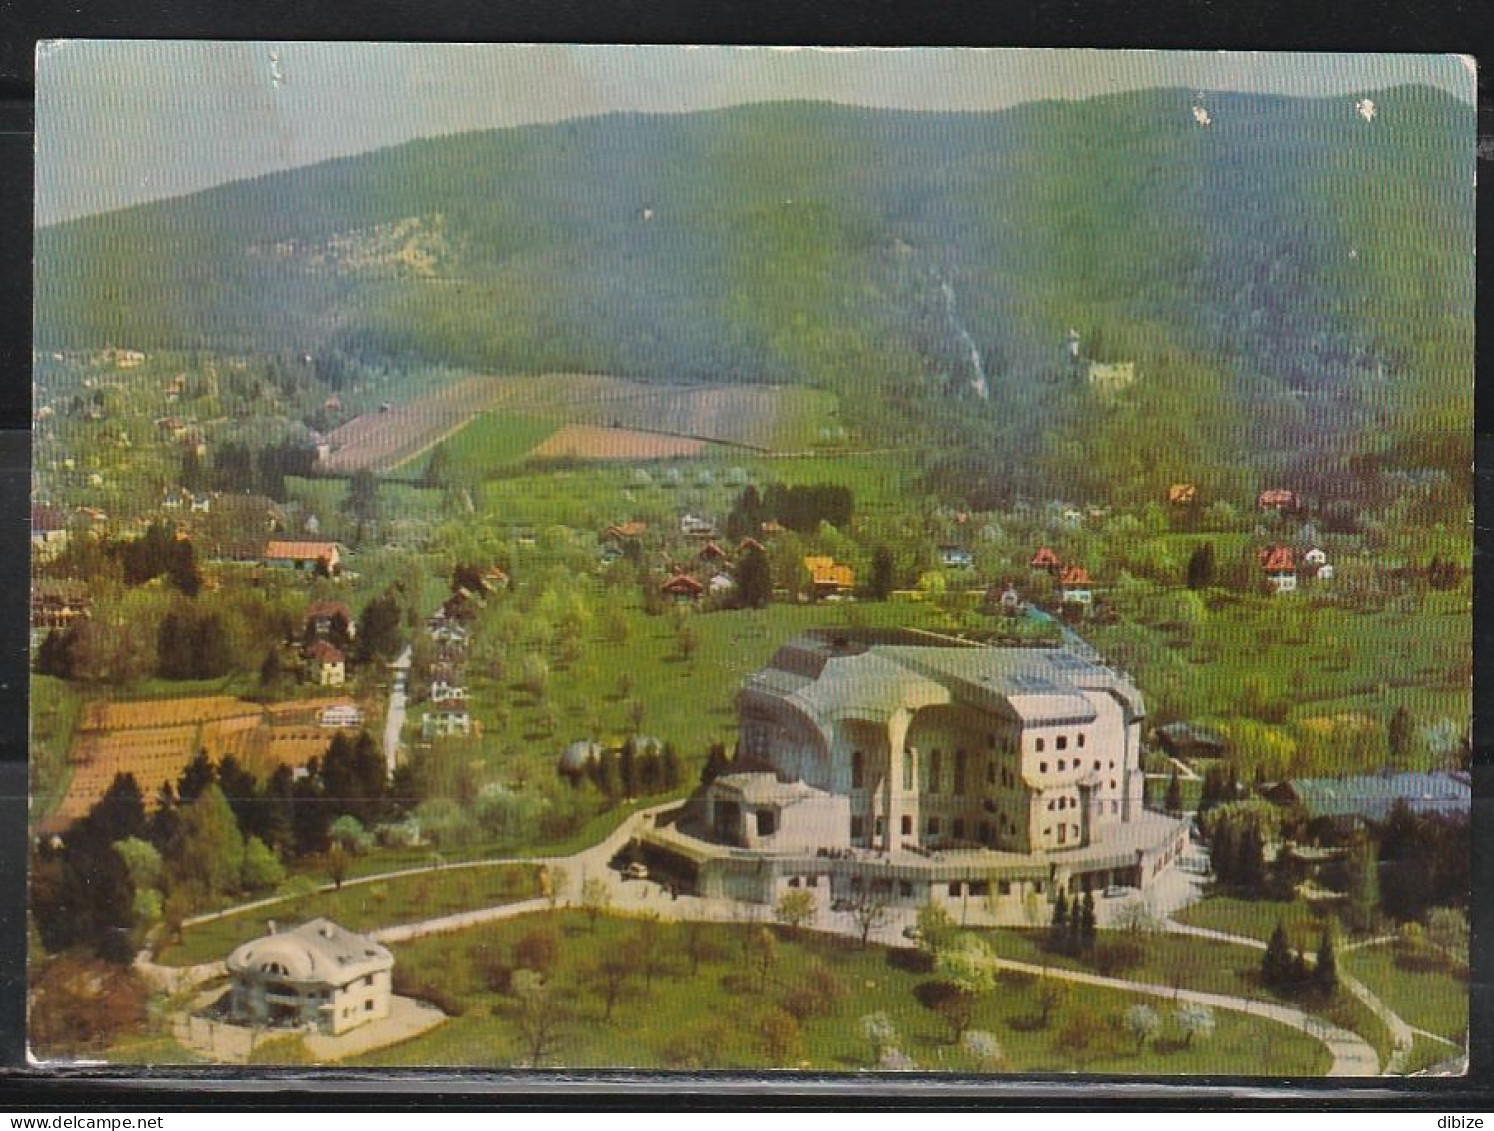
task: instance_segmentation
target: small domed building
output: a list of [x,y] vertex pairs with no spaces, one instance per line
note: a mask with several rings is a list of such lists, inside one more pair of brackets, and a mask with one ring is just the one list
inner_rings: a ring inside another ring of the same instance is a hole
[[603,747],[597,741],[579,740],[568,745],[558,760],[557,769],[560,774],[566,777],[578,777],[586,772],[589,767],[602,759]]
[[272,933],[238,946],[225,963],[233,981],[228,1008],[235,1023],[296,1029],[309,1028],[334,1036],[390,1015],[393,957],[386,948],[323,917],[287,931]]

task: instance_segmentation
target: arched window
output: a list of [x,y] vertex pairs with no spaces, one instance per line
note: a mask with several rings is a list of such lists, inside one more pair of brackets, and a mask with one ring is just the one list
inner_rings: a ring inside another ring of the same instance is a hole
[[862,751],[856,750],[851,753],[851,788],[862,788],[864,784],[864,756]]

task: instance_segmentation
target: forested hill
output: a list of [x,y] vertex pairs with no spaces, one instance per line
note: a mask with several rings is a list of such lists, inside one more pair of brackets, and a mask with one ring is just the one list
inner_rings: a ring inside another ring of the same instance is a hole
[[[1212,93],[1202,99],[1210,124],[1195,120],[1193,91],[1158,90],[985,113],[910,113],[811,103],[760,104],[690,115],[622,115],[426,140],[40,230],[37,246],[37,347],[178,346],[405,356],[494,371],[596,370],[651,379],[805,381],[838,390],[861,431],[950,428],[1026,467],[1037,452],[1067,473],[1129,480],[1277,460],[1308,450],[1458,465],[1468,448],[1473,365],[1474,109],[1429,88],[1371,91],[1377,113],[1367,121],[1350,97],[1316,100]],[[1081,390],[1061,351],[1068,328],[1078,329],[1085,359],[1136,364],[1136,385],[1110,398]],[[1099,439],[1126,448],[1099,464],[1062,446]],[[974,391],[983,373],[991,407]]]

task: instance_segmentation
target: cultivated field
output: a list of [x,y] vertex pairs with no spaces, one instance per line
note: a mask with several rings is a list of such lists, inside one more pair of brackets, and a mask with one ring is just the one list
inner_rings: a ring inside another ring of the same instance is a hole
[[60,828],[85,815],[121,773],[133,774],[149,808],[153,808],[161,785],[175,782],[199,749],[215,761],[231,755],[255,774],[266,776],[280,765],[301,766],[311,757],[324,753],[333,731],[316,725],[316,713],[328,706],[351,703],[348,698],[327,697],[275,704],[269,707],[228,696],[199,696],[131,702],[96,702],[86,707],[76,742],[68,754],[73,770],[66,793],[45,826]]
[[[699,455],[705,443],[725,444],[765,452],[808,450],[834,418],[834,397],[807,388],[760,385],[669,385],[582,373],[529,376],[467,378],[402,405],[362,415],[328,434],[332,452],[319,468],[331,474],[349,474],[358,470],[418,469],[422,455],[446,436],[453,436],[454,460],[480,471],[524,458],[655,459]],[[463,443],[468,430],[499,441],[493,452],[486,443]],[[636,433],[673,439],[644,439]]]
[[568,424],[528,453],[535,459],[644,460],[690,457],[699,455],[706,446],[703,441],[679,436],[615,428]]

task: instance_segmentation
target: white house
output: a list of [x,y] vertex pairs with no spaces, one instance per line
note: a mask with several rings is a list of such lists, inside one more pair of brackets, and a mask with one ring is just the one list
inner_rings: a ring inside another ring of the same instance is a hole
[[335,1036],[363,1024],[389,1016],[391,1003],[391,974],[395,959],[386,948],[323,917],[284,932],[274,932],[241,945],[229,955],[226,965],[233,982],[228,1004],[231,1018],[240,1023],[294,1029],[310,1029]]
[[346,661],[343,652],[326,640],[316,640],[305,652],[307,667],[307,678],[321,686],[342,686],[346,680]]
[[1327,553],[1320,548],[1314,547],[1306,552],[1303,556],[1303,560],[1307,565],[1320,567],[1327,563]]
[[466,737],[472,733],[473,723],[465,706],[458,701],[437,702],[435,710],[422,715],[422,738],[427,741],[439,738]]

